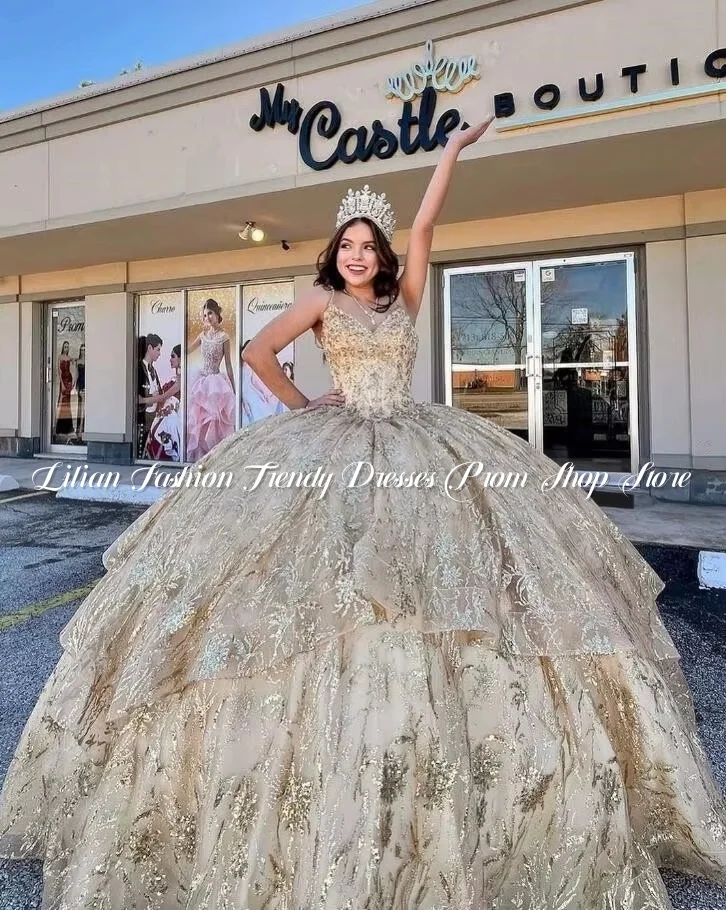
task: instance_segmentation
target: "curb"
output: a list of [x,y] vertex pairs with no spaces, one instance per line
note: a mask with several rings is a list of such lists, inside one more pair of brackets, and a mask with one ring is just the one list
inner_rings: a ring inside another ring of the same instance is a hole
[[148,506],[159,500],[169,490],[149,486],[142,490],[137,489],[129,484],[121,484],[111,488],[66,487],[56,492],[56,499],[60,499],[93,502],[125,504]]
[[700,550],[698,558],[697,573],[700,588],[709,590],[716,589],[726,589],[726,552],[722,552],[710,550]]

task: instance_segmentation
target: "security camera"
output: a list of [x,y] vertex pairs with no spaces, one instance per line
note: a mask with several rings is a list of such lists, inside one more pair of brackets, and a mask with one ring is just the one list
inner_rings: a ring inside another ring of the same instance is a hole
[[285,240],[281,240],[280,244],[283,251],[289,251],[290,249],[290,244]]

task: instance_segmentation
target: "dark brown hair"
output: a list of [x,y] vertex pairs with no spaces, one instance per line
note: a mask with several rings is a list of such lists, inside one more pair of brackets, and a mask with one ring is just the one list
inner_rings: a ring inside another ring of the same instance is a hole
[[339,247],[346,230],[355,223],[364,223],[372,229],[379,265],[379,270],[373,281],[373,288],[376,298],[388,298],[388,302],[373,309],[377,312],[386,312],[399,295],[399,284],[398,279],[399,261],[389,242],[376,223],[365,217],[358,217],[347,222],[338,229],[323,252],[319,256],[317,262],[318,275],[314,283],[329,289],[344,290],[345,282],[338,270],[336,261]]
[[216,300],[212,298],[208,298],[205,302],[203,307],[203,311],[207,310],[215,314],[218,320],[218,324],[222,324],[222,308]]
[[152,333],[148,335],[140,335],[138,341],[138,349],[139,359],[144,359],[149,347],[156,347],[163,344],[162,338],[156,334]]

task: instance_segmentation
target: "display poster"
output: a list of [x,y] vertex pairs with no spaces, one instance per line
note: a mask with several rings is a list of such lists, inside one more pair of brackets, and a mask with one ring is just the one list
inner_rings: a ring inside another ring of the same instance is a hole
[[51,445],[85,446],[85,309],[82,302],[77,305],[53,308],[52,315],[52,391],[53,413],[51,427]]
[[184,315],[184,291],[158,293],[143,293],[138,296],[137,335],[136,424],[135,452],[137,460],[181,462],[183,454],[183,427],[182,382]]
[[185,409],[186,415],[186,461],[196,462],[237,429],[237,369],[238,357],[233,355],[237,345],[237,286],[191,290],[187,292],[186,319],[186,393]]
[[[240,401],[240,425],[244,427],[266,417],[283,413],[288,409],[262,382],[250,367],[241,360],[241,355],[246,345],[265,325],[292,306],[294,302],[294,281],[288,280],[245,285],[242,289],[241,315],[242,341],[240,348],[240,358],[242,377]],[[295,382],[294,351],[294,341],[276,355],[283,370],[291,381]]]

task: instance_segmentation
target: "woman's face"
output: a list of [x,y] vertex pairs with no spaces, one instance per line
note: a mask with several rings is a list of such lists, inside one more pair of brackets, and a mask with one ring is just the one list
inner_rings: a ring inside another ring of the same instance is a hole
[[339,244],[336,259],[337,270],[347,285],[354,289],[360,289],[370,286],[380,269],[376,243],[374,235],[370,226],[363,222],[357,222],[347,227]]
[[68,355],[69,351],[69,344],[66,340],[66,342],[63,342],[61,350],[61,355]]
[[170,366],[172,370],[177,370],[180,365],[180,357],[176,353],[172,351],[170,358]]
[[292,377],[292,370],[288,363],[283,366],[283,370],[286,376],[291,379]]
[[81,345],[79,351],[79,359],[83,359],[85,355],[85,345]]
[[203,312],[203,322],[207,325],[215,327],[219,325],[219,318],[215,312],[211,309],[205,308]]
[[147,355],[149,362],[154,363],[159,357],[161,353],[161,345],[157,345],[156,347],[150,345],[147,350]]

